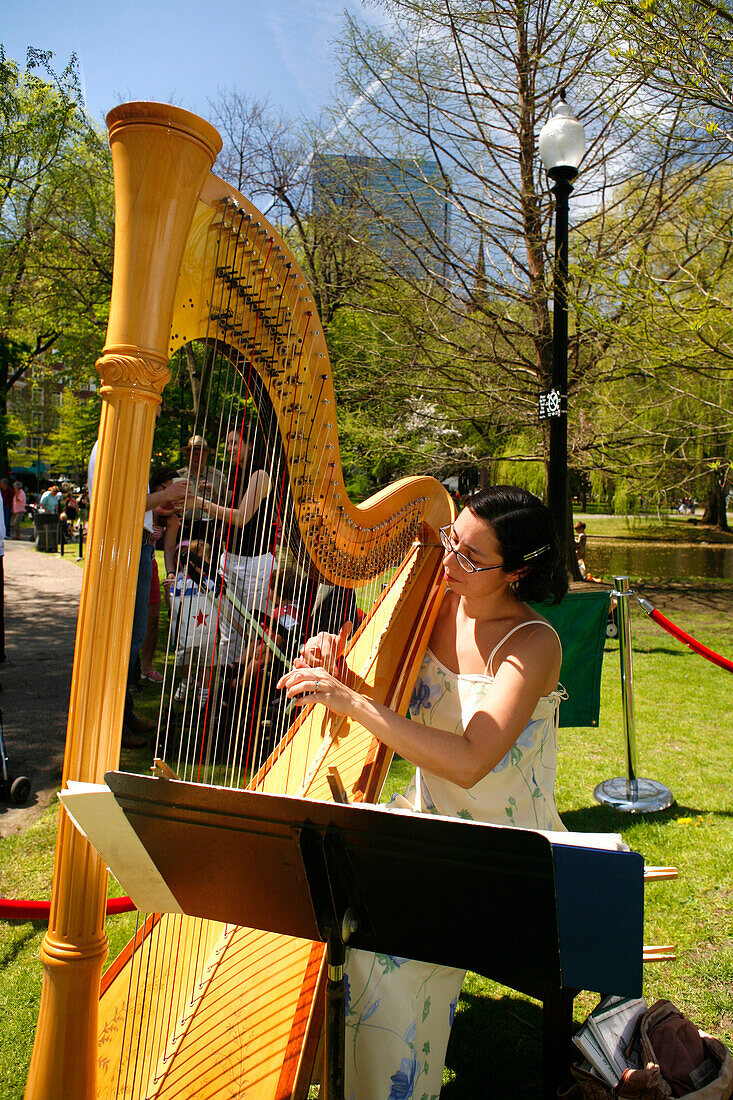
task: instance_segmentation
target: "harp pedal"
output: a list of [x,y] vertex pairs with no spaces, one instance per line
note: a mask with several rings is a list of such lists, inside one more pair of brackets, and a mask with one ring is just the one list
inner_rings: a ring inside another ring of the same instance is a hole
[[179,776],[165,761],[159,758],[155,758],[151,767],[151,771],[156,778],[174,780],[179,780]]
[[328,768],[327,776],[327,780],[334,802],[347,805],[349,804],[349,800],[337,767],[333,766]]

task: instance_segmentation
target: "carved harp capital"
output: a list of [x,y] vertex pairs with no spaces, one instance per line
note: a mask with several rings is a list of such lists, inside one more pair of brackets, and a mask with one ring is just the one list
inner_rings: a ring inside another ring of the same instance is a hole
[[144,356],[116,351],[105,352],[97,361],[96,367],[102,379],[103,389],[119,390],[132,389],[143,396],[146,392],[152,397],[159,397],[171,376],[167,363],[152,355]]

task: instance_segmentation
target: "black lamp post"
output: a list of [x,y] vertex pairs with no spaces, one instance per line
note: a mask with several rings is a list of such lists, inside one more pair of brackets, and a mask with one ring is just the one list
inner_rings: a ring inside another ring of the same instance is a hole
[[539,151],[544,165],[554,185],[550,188],[555,197],[555,256],[553,334],[552,388],[541,404],[541,414],[550,419],[550,439],[548,485],[548,505],[555,521],[563,557],[568,561],[567,526],[567,386],[568,330],[567,290],[568,274],[568,199],[573,189],[572,184],[585,151],[585,136],[583,128],[565,103],[565,89],[560,92],[561,101],[554,109],[553,116],[542,129],[539,136]]

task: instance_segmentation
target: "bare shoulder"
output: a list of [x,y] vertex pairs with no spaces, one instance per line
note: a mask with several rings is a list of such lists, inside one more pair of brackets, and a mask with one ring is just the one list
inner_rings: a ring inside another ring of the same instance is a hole
[[549,622],[527,607],[526,614],[520,620],[501,646],[494,659],[495,672],[504,661],[511,661],[523,670],[541,678],[544,685],[543,692],[554,690],[558,682],[562,658],[562,651],[560,641],[554,629]]

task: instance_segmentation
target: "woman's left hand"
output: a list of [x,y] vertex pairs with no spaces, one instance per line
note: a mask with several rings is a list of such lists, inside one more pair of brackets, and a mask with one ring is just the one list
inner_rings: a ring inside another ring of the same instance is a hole
[[277,684],[278,689],[284,689],[288,698],[295,700],[298,705],[318,703],[338,714],[348,714],[356,698],[356,693],[337,679],[323,667],[297,667],[282,677]]

